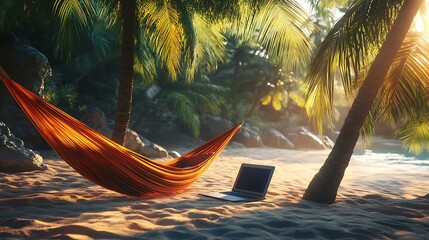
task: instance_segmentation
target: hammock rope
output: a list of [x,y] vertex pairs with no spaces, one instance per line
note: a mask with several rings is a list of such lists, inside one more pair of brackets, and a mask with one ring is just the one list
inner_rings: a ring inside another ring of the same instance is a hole
[[164,163],[159,163],[117,144],[51,104],[12,80],[3,73],[0,77],[6,87],[26,115],[49,145],[63,160],[84,177],[96,184],[119,193],[131,196],[140,197],[170,194],[184,189],[197,180],[207,169],[241,127],[240,124],[214,138],[197,148],[177,158]]

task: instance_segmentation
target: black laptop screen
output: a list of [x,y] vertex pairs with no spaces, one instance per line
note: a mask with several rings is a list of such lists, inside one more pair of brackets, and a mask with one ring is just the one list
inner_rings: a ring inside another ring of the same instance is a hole
[[233,190],[239,191],[250,192],[257,194],[264,194],[269,183],[272,175],[272,169],[266,168],[256,168],[247,166],[243,166],[236,182]]

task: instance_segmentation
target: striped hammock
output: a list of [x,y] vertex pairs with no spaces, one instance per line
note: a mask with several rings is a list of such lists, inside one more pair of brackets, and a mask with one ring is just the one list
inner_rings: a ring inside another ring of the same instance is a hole
[[159,163],[125,148],[117,144],[49,103],[12,80],[3,72],[0,77],[10,93],[39,132],[51,147],[62,159],[83,176],[94,183],[111,190],[126,195],[138,197],[153,196],[173,193],[184,189],[198,179],[226,146],[234,135],[240,128],[241,124],[218,136],[192,151],[180,157],[164,163]]

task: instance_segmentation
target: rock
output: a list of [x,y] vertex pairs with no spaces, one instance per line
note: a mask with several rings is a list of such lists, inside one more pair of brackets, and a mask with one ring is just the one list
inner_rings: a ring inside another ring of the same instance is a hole
[[111,134],[111,130],[109,129],[107,119],[104,112],[99,108],[95,107],[89,107],[83,112],[81,118],[80,118],[83,123],[106,136],[110,137],[109,134]]
[[138,151],[139,153],[150,158],[164,158],[169,156],[167,150],[160,146],[156,144],[152,143],[144,146]]
[[36,49],[26,44],[15,36],[12,32],[8,32],[0,35],[0,64],[11,77],[29,90],[41,96],[44,94],[44,81],[52,75],[52,71],[48,61],[47,57]]
[[126,131],[124,146],[129,149],[133,151],[141,154],[147,157],[152,158],[164,158],[169,156],[167,150],[160,146],[156,144],[150,142],[149,143],[147,139],[145,139],[146,143],[143,142],[140,137],[139,134],[132,130],[128,129],[127,128],[127,133]]
[[[149,158],[162,158],[170,156],[165,148],[153,143],[141,136],[136,132],[130,129],[127,129],[125,136],[124,146],[129,149],[140,154]],[[94,107],[90,107],[84,111],[81,117],[81,121],[93,129],[97,131],[110,139],[113,130],[108,127],[109,126],[108,121],[104,113],[100,108]]]
[[[31,91],[43,97],[44,93],[44,81],[51,76],[52,72],[47,57],[34,48],[22,42],[11,32],[0,34],[0,64],[12,79],[19,83]],[[24,140],[28,146],[36,147],[40,148],[48,146],[44,140],[37,131],[7,92],[6,88],[1,83],[0,88],[0,119],[6,123],[16,136]]]
[[224,132],[232,128],[233,126],[232,122],[226,119],[219,117],[206,114],[202,117],[201,126],[201,137],[206,140],[211,139]]
[[14,173],[19,172],[31,171],[38,170],[45,170],[49,168],[43,163],[43,159],[41,156],[30,149],[26,148],[23,141],[12,134],[9,128],[2,122],[0,122],[0,172]]
[[322,140],[326,148],[328,148],[332,149],[334,147],[335,143],[327,136],[323,136],[322,139]]
[[175,158],[181,157],[181,154],[179,152],[175,151],[169,151],[168,154],[170,157]]
[[326,149],[324,142],[317,136],[316,135],[312,133],[304,127],[300,127],[298,133],[291,133],[289,136],[295,146],[295,148],[302,149],[312,149],[321,150]]
[[230,141],[227,147],[236,148],[245,148],[245,146],[241,143],[235,141],[231,141],[231,143]]
[[248,148],[263,147],[264,145],[261,138],[259,129],[255,126],[250,125],[246,123],[244,124],[243,124],[240,130],[233,138],[233,140],[243,144],[244,146]]
[[141,148],[145,146],[145,144],[141,141],[139,136],[136,132],[129,129],[127,129],[125,136],[124,146],[129,149],[136,152],[140,153]]
[[295,147],[293,143],[288,139],[279,131],[273,128],[265,128],[262,132],[261,138],[264,145],[267,146],[278,148],[288,149],[292,149]]

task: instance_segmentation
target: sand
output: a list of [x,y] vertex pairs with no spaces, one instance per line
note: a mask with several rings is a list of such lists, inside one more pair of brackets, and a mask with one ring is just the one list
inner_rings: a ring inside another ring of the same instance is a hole
[[[0,239],[19,239],[23,238],[40,239],[173,239],[429,239],[429,168],[389,164],[385,162],[368,161],[363,158],[353,157],[339,191],[336,204],[326,205],[301,200],[302,195],[311,179],[323,162],[330,151],[313,151],[283,150],[266,148],[254,149],[237,149],[227,148],[217,159],[205,174],[196,183],[186,190],[170,196],[146,199],[132,198],[104,189],[91,183],[76,173],[64,162],[51,152],[43,153],[46,162],[52,170],[43,172],[39,171],[17,174],[0,174]],[[263,201],[242,203],[234,203],[216,200],[199,195],[199,193],[230,189],[242,162],[270,165],[274,165],[276,169],[267,196]]]

